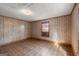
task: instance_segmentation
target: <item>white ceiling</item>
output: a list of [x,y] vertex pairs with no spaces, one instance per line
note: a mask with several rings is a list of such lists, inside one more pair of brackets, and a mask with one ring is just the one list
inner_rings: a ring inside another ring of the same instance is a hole
[[[43,19],[47,19],[47,18],[61,16],[70,14],[73,8],[74,4],[75,3],[0,3],[0,15],[7,16],[15,18],[29,21],[33,21]],[[23,13],[22,12],[23,9],[27,9],[25,10],[29,9],[32,13],[32,15],[26,15]]]

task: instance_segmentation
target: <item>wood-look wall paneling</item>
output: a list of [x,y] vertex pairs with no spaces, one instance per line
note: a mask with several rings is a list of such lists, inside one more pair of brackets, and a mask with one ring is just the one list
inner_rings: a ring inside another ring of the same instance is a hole
[[[57,40],[61,42],[70,43],[71,41],[71,16],[69,15],[70,16],[65,16],[52,18],[48,19],[49,20],[44,20],[32,22],[32,37],[45,39],[48,40],[52,40],[53,41]],[[43,21],[49,21],[49,26],[50,24],[49,29],[50,29],[49,32],[50,36],[48,37],[42,37],[41,34],[41,22],[45,22]]]
[[77,24],[78,28],[78,53],[79,51],[79,7],[78,10],[78,20]]
[[76,5],[72,13],[72,44],[74,51],[76,55],[78,54],[79,56],[78,45],[78,39],[79,41],[78,36],[78,27],[79,29],[78,24],[79,24],[78,21],[79,19],[78,15],[79,17],[78,11],[79,7],[79,3],[77,4]]
[[2,34],[4,33],[3,30],[3,17],[0,16],[0,44],[2,44],[4,35]]
[[61,17],[55,18],[51,20],[50,19],[51,25],[51,29],[50,32],[51,30],[50,36],[51,34],[51,38],[64,42],[70,43],[71,41],[71,16],[63,16],[65,17]]
[[14,39],[13,36],[13,22],[12,24],[13,20],[10,19],[12,18],[4,17],[4,42],[2,43],[6,43],[11,42],[12,39]]
[[[11,43],[10,43],[18,40],[26,39],[26,38],[30,37],[30,31],[31,29],[30,29],[30,23],[29,22],[22,21],[18,19],[14,19],[15,18],[5,17],[5,16],[1,16],[0,19],[1,22],[0,23],[1,25],[0,25],[0,32],[1,32],[1,29],[3,29],[3,31],[4,32],[3,35],[4,35],[3,41],[2,41],[1,46],[3,44]],[[2,24],[2,20],[3,20],[3,24]],[[3,37],[2,35],[1,37]],[[1,27],[1,26],[3,26]],[[2,28],[2,27],[4,27]],[[3,18],[3,19],[2,19]]]

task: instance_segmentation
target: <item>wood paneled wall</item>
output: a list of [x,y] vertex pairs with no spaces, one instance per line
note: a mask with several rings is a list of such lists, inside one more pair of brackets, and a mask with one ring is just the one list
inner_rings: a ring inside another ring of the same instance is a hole
[[[31,33],[32,35],[32,37],[37,38],[45,39],[48,40],[53,41],[57,40],[61,42],[70,43],[71,41],[71,16],[69,15],[70,16],[66,16],[51,18],[46,20],[31,22],[32,23],[27,22],[12,18],[1,16],[0,17],[0,45],[3,44],[9,43],[15,41],[23,39],[30,37],[31,37]],[[49,21],[50,28],[49,26],[50,32],[49,33],[50,37],[42,37],[41,34],[41,22],[46,22],[44,21]]]
[[3,38],[4,37],[3,32],[3,17],[0,16],[0,44],[2,44]]
[[29,37],[30,37],[31,33],[30,35],[31,29],[31,27],[29,22],[27,22],[16,19],[8,17],[0,16],[0,45],[9,43],[15,41],[25,39]]
[[[45,20],[38,21],[32,22],[32,37],[43,39],[54,41],[55,41],[59,40],[57,41],[61,42],[65,43],[63,42],[67,43],[71,43],[71,16],[69,15],[67,16],[65,16],[52,18]],[[49,31],[50,37],[42,37],[41,34],[41,22],[46,22],[44,21],[49,21],[50,28],[49,26],[50,33]]]
[[79,7],[79,3],[77,4],[76,5],[72,13],[72,45],[74,49],[75,54],[78,55],[79,55],[78,42],[79,38],[78,37],[78,33],[79,29],[78,31],[79,26],[77,25],[79,25],[78,20],[79,22],[79,12],[78,14],[79,10],[78,12]]

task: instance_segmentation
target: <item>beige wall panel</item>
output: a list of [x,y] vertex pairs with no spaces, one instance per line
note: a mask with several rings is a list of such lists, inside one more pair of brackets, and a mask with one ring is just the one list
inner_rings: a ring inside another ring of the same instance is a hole
[[3,18],[4,17],[0,16],[0,44],[2,44],[4,35],[3,34]]
[[[51,19],[39,21],[32,22],[32,37],[39,38],[40,38],[53,41],[57,40],[61,42],[70,43],[71,41],[71,16],[64,16],[60,17],[52,18]],[[50,28],[49,26],[50,34],[49,32],[50,36],[51,37],[42,37],[41,34],[41,22],[45,22],[43,21],[49,21]]]
[[[4,36],[3,40],[2,39],[2,38],[3,36],[1,36],[2,34],[0,34],[0,41],[1,39],[2,41],[1,40],[2,43],[0,45],[10,43],[18,40],[22,40],[27,38],[31,36],[30,31],[31,31],[30,27],[30,23],[29,22],[21,21],[21,20],[8,17],[5,17],[1,16],[0,19],[1,22],[0,23],[1,24],[0,27],[0,33],[1,31],[1,29],[4,29],[4,32],[3,30],[4,34],[2,35],[4,35]],[[5,21],[3,22],[4,24],[2,24],[2,20],[3,20]],[[3,18],[4,19],[2,19],[2,18]],[[3,27],[4,28],[2,28],[2,27]]]
[[76,5],[72,13],[72,45],[74,49],[75,53],[75,54],[79,54],[78,47],[78,39],[79,41],[78,36],[78,27],[79,29],[78,24],[79,24],[78,21],[79,20],[78,17],[79,19],[78,14],[79,16],[78,12],[79,4],[76,4]]
[[3,44],[6,43],[10,42],[15,39],[12,37],[14,37],[13,32],[13,27],[14,29],[13,24],[12,22],[14,21],[10,18],[6,17],[4,17],[4,40]]

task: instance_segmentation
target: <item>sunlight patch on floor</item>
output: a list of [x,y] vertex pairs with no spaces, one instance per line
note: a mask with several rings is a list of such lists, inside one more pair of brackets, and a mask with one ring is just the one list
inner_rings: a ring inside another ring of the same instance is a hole
[[54,44],[56,47],[57,48],[62,52],[63,52],[66,57],[67,53],[64,49],[63,51],[63,48],[59,45],[59,41],[57,39],[54,43]]

